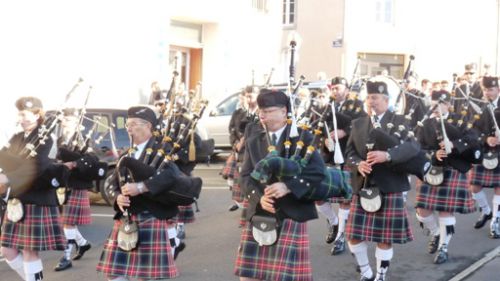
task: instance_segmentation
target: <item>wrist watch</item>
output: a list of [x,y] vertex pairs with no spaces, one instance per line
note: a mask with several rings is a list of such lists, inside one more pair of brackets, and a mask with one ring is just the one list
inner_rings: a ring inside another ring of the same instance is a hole
[[386,152],[386,156],[387,162],[391,162],[391,156],[389,152]]
[[144,193],[144,184],[143,182],[139,182],[138,184],[137,182],[137,188],[139,192],[140,193],[142,193],[140,194]]

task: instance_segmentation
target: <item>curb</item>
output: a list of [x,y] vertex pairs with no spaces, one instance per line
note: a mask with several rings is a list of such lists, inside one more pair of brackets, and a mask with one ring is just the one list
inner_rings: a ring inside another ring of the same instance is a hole
[[498,247],[485,254],[485,256],[481,259],[477,261],[461,272],[451,279],[448,281],[459,281],[463,280],[470,275],[476,271],[484,265],[495,258],[500,256],[500,246],[498,246]]

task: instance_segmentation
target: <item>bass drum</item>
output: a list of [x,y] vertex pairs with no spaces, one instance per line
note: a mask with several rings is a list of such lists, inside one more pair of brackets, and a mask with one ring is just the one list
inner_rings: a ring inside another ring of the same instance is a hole
[[[403,115],[405,110],[406,100],[405,96],[397,80],[390,76],[379,75],[369,78],[363,78],[356,80],[353,84],[352,91],[359,91],[356,97],[364,102],[366,99],[367,93],[366,86],[366,82],[369,81],[376,82],[374,81],[383,82],[388,86],[389,98],[389,110],[398,114]],[[367,107],[365,102],[364,104],[364,108],[366,112],[368,112]]]

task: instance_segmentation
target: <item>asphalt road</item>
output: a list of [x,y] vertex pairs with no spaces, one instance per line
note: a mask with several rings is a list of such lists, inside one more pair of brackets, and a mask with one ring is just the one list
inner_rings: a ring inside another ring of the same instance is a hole
[[[189,281],[197,280],[212,281],[239,280],[232,273],[241,230],[238,226],[239,212],[228,212],[227,208],[231,204],[230,193],[218,173],[222,165],[217,164],[208,166],[200,164],[194,173],[204,179],[204,186],[199,203],[201,211],[196,214],[197,218],[195,223],[187,225],[186,250],[180,254],[177,263],[182,275],[176,280]],[[457,215],[456,233],[450,243],[449,252],[450,258],[447,263],[440,265],[432,264],[433,256],[426,253],[427,237],[423,235],[414,216],[415,212],[413,207],[414,191],[409,192],[408,209],[415,237],[415,241],[402,245],[395,245],[394,257],[391,263],[389,276],[391,280],[449,280],[499,245],[499,240],[488,239],[488,227],[476,231],[471,227],[479,214],[478,212],[467,215]],[[61,252],[42,252],[45,280],[67,281],[80,280],[106,280],[103,276],[96,273],[95,267],[105,241],[112,225],[113,208],[95,203],[92,207],[93,224],[80,227],[81,232],[92,244],[92,249],[79,261],[73,262],[73,268],[62,272],[53,272],[53,268],[61,256]],[[324,217],[308,223],[311,246],[311,257],[314,275],[314,280],[324,281],[329,280],[359,280],[359,275],[355,271],[355,263],[348,251],[339,256],[329,255],[330,246],[325,244],[326,224]],[[0,266],[0,280],[21,280],[1,259]],[[375,268],[374,245],[370,244],[369,256],[371,265]]]

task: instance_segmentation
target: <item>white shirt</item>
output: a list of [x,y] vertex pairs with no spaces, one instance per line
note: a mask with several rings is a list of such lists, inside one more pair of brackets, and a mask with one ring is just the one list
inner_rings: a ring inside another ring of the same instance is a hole
[[278,141],[280,139],[281,135],[284,131],[286,127],[286,125],[274,132],[269,132],[269,136],[272,141],[272,135],[275,134],[276,136],[276,141]]
[[499,97],[496,98],[496,99],[491,102],[493,106],[493,109],[496,109],[498,107],[498,103]]
[[148,140],[144,142],[135,146],[136,148],[136,152],[135,150],[134,157],[135,159],[139,159],[145,147],[149,140]]

